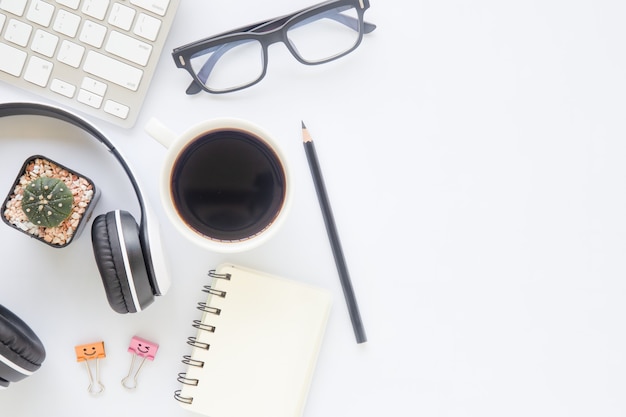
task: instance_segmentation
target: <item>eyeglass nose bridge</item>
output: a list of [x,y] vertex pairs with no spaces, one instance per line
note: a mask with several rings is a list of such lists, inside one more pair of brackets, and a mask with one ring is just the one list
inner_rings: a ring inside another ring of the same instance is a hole
[[263,44],[265,65],[264,66],[266,71],[267,67],[269,48],[270,46],[276,44],[283,44],[294,58],[302,63],[306,63],[306,61],[303,61],[298,52],[296,48],[289,40],[287,36],[287,28],[283,27],[263,34],[265,37]]
[[255,84],[265,77],[267,70],[269,50],[269,47],[275,44],[283,44],[295,59],[302,63],[307,64],[307,62],[301,58],[296,48],[288,39],[287,32],[288,28],[281,24],[281,27],[273,28],[265,32],[252,32],[261,36],[259,40],[262,46],[263,58],[263,67],[262,72],[257,80],[250,85]]

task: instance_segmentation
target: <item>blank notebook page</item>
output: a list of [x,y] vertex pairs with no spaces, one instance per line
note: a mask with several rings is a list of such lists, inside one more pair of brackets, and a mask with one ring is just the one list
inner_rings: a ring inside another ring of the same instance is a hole
[[204,362],[203,367],[188,366],[186,378],[199,381],[196,386],[183,385],[180,397],[193,398],[191,404],[181,405],[193,411],[213,417],[297,417],[302,414],[329,313],[331,302],[330,294],[324,290],[294,281],[231,265],[221,265],[216,272],[232,274],[230,280],[214,278],[211,288],[226,292],[225,298],[210,294],[206,304],[221,310],[219,315],[203,312],[202,322],[216,327],[214,332],[199,330],[196,336],[197,341],[211,345],[208,349],[194,347],[191,355],[194,360]]

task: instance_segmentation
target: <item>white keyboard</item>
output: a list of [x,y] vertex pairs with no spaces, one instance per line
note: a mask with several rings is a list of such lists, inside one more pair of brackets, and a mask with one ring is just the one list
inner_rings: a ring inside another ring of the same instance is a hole
[[133,126],[141,107],[180,0],[0,0],[0,80],[22,88],[70,107],[127,128]]

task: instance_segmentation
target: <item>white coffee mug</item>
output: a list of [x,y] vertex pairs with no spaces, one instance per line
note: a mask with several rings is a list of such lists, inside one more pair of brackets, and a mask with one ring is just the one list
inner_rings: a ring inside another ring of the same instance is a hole
[[180,233],[196,244],[210,250],[223,253],[234,253],[251,249],[268,240],[280,228],[290,208],[292,197],[291,180],[284,155],[268,132],[251,122],[234,118],[215,118],[197,124],[178,136],[155,119],[151,119],[145,128],[148,133],[167,148],[160,181],[160,189],[162,202],[168,217]]

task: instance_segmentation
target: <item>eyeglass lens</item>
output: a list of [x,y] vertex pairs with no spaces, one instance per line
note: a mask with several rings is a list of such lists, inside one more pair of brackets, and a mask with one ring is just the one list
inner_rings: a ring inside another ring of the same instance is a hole
[[315,15],[293,25],[287,31],[287,38],[296,53],[300,58],[309,63],[325,62],[352,49],[356,44],[360,36],[358,14],[356,8],[352,6],[343,6]]
[[[301,21],[296,22],[287,29],[286,35],[292,51],[304,61],[312,64],[324,62],[346,53],[353,49],[358,43],[360,36],[359,16],[355,6],[342,6],[324,11]],[[262,43],[255,39],[242,39],[217,45],[193,54],[190,59],[191,66],[200,81],[210,90],[216,92],[224,92],[240,88],[252,84],[261,78],[265,67]]]
[[211,90],[218,91],[226,91],[248,85],[260,78],[264,68],[263,45],[257,40],[246,39],[215,46],[209,49],[198,52],[191,57],[190,62],[192,68],[201,82]]

